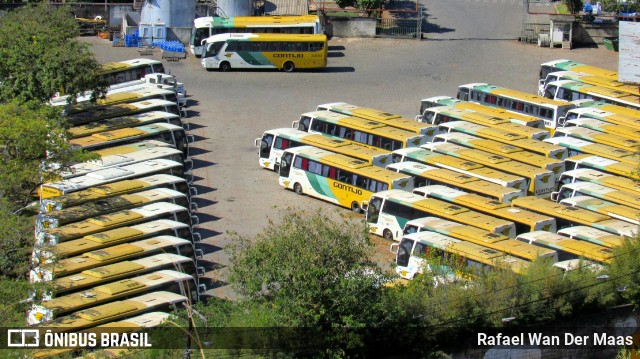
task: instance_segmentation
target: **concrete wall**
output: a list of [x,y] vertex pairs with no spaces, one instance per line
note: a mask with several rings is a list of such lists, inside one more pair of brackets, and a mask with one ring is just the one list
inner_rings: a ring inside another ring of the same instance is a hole
[[573,29],[573,42],[585,46],[603,45],[602,39],[609,37],[618,37],[618,23],[608,23],[596,24],[592,23],[576,22]]
[[179,41],[184,44],[188,44],[190,39],[191,31],[192,27],[172,27],[167,29],[167,41]]
[[129,4],[124,4],[120,5],[113,5],[109,7],[109,16],[108,18],[109,26],[120,26],[123,18],[127,12],[133,11],[133,6]]
[[349,38],[350,37],[375,37],[376,33],[376,18],[356,18],[334,17],[329,17],[333,28],[333,36]]

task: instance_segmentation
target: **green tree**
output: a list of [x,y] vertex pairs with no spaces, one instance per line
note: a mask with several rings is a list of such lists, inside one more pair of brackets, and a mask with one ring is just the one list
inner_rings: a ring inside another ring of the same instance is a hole
[[79,42],[75,38],[78,34],[75,20],[66,7],[50,8],[45,5],[32,6],[28,5],[4,14],[0,19],[0,103],[15,98],[21,101],[34,100],[44,102],[60,91],[70,95],[72,99],[79,94],[88,91],[93,91],[96,98],[106,90],[106,84],[95,75],[100,66],[88,49],[87,45]]
[[366,11],[370,15],[374,11],[381,8],[385,0],[336,0],[335,2],[340,8],[353,7],[362,10]]
[[563,1],[567,7],[568,11],[572,14],[576,14],[577,13],[583,9],[583,4],[582,0],[563,0]]

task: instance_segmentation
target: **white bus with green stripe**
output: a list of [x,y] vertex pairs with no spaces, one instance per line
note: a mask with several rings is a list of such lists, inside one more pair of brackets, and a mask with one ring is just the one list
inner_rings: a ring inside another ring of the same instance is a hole
[[367,201],[374,193],[391,189],[402,189],[410,192],[413,188],[413,181],[412,177],[375,166],[363,161],[310,146],[301,146],[286,150],[283,154],[281,161],[279,183],[287,189],[292,189],[299,194],[306,194],[351,209],[355,212],[359,212],[366,207]]

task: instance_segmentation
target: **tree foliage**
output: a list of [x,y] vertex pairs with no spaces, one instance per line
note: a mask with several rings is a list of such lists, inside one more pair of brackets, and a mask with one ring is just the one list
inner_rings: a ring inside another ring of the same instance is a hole
[[94,91],[95,97],[101,96],[107,85],[95,75],[100,66],[88,49],[87,45],[74,39],[78,34],[76,23],[68,8],[62,7],[53,9],[43,5],[32,6],[28,5],[4,14],[0,19],[0,101],[7,101],[14,98],[23,101],[35,100],[43,103],[61,91],[74,97],[86,91]]
[[583,9],[583,4],[582,0],[563,0],[564,3],[567,7],[568,11],[572,14],[576,14]]
[[385,0],[336,0],[335,2],[340,8],[353,7],[357,8],[357,9],[369,11],[381,8]]

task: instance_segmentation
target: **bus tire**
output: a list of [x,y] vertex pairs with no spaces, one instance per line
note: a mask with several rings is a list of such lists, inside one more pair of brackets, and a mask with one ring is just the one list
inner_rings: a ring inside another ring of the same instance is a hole
[[279,173],[279,165],[275,164],[277,165],[274,165],[274,172]]
[[351,205],[351,210],[355,213],[361,213],[361,209],[358,203],[359,202],[353,201]]
[[295,66],[293,62],[289,61],[288,61],[283,64],[283,70],[286,72],[292,72],[295,70]]
[[220,66],[220,71],[225,72],[229,72],[231,70],[231,66],[230,63],[225,61],[226,62],[222,62],[219,66]]
[[301,183],[295,183],[293,188],[295,193],[301,195],[304,193],[301,185],[299,184]]
[[383,234],[383,238],[389,241],[393,241],[394,240],[392,232],[388,229],[384,229]]

